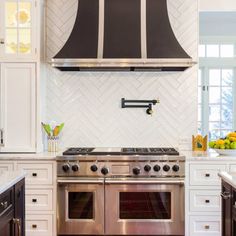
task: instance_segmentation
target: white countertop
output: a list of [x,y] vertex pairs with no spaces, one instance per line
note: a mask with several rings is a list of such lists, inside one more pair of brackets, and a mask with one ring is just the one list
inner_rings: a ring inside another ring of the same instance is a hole
[[43,152],[41,153],[0,153],[0,161],[3,160],[37,160],[55,160],[57,155],[61,154],[61,152],[56,153],[54,152]]
[[236,173],[220,172],[218,175],[220,176],[222,180],[223,180],[229,184],[233,187],[236,188]]
[[8,189],[13,186],[18,182],[25,178],[26,174],[25,172],[19,171],[5,171],[0,174],[0,194],[4,192]]
[[235,161],[236,163],[236,156],[232,156],[220,155],[213,150],[211,150],[206,152],[194,151],[180,151],[180,154],[185,156],[186,157],[186,161]]

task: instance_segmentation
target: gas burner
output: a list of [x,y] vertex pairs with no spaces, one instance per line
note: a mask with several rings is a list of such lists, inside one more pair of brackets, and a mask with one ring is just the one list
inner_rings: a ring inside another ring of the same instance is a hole
[[133,154],[140,155],[174,155],[178,156],[179,154],[179,153],[176,149],[172,148],[122,148],[121,152],[128,155],[135,155]]
[[63,155],[85,155],[90,153],[95,149],[93,148],[71,148],[67,149],[64,153],[63,151]]

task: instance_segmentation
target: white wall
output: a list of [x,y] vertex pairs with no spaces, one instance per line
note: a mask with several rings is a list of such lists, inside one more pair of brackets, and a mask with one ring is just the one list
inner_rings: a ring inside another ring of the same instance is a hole
[[199,7],[200,11],[236,11],[236,1],[234,0],[199,0]]
[[[46,83],[47,90],[45,107],[46,113],[46,121],[53,120],[65,122],[65,126],[62,138],[62,142],[65,147],[70,146],[112,146],[116,147],[123,146],[178,146],[186,137],[190,143],[192,133],[196,133],[197,127],[197,66],[190,69],[185,72],[173,73],[116,72],[62,72],[52,68],[48,64]],[[47,11],[47,55],[48,60],[59,51],[65,42],[72,28],[74,23],[77,5],[77,0],[48,0],[46,9]],[[185,0],[183,1],[168,1],[169,14],[176,35],[186,51],[197,61],[198,33],[198,8],[196,0]],[[153,116],[147,116],[144,109],[121,109],[120,101],[122,97],[129,99],[149,99],[160,98],[160,104],[154,107],[155,112]]]

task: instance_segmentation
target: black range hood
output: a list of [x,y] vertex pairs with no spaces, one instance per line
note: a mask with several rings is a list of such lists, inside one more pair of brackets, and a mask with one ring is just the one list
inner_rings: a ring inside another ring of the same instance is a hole
[[66,43],[56,56],[51,61],[52,66],[64,71],[85,71],[89,70],[98,71],[103,70],[146,71],[182,71],[194,65],[192,58],[186,53],[177,40],[171,27],[168,15],[167,4],[166,0],[78,0],[78,9],[77,16],[74,27],[70,36]]

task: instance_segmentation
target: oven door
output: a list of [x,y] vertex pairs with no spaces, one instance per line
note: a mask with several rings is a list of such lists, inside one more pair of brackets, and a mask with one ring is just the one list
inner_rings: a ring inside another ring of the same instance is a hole
[[58,235],[78,235],[82,234],[95,235],[104,234],[104,179],[81,179],[71,179],[67,178],[65,179],[58,179],[58,207],[57,205],[58,213],[57,227],[58,229]]
[[105,184],[105,197],[106,201],[105,210],[105,234],[110,235],[184,235],[184,179],[178,179],[169,180],[165,179],[140,179],[138,178],[134,179],[129,178],[125,179],[106,179]]

